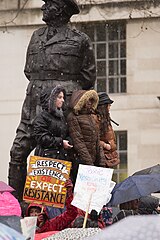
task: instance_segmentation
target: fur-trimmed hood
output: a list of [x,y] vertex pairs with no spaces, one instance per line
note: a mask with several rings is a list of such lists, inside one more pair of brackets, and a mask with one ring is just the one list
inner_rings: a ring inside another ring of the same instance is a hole
[[78,91],[74,91],[71,97],[70,102],[70,108],[72,109],[75,114],[79,114],[79,113],[83,108],[86,103],[89,99],[93,99],[93,104],[92,108],[94,111],[97,107],[99,99],[97,92],[94,90],[87,90],[89,91],[83,90],[76,90]]

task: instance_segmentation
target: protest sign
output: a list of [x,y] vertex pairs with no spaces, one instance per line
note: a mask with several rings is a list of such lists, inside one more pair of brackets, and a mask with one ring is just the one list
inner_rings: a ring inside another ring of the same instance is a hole
[[25,186],[24,188],[23,199],[28,202],[34,202],[36,203],[48,205],[59,208],[64,208],[65,201],[66,197],[66,189],[64,186],[66,181],[69,177],[71,165],[71,162],[56,159],[40,157],[38,156],[31,156],[30,159],[28,171]]
[[79,166],[78,173],[74,190],[74,198],[71,204],[85,211],[86,211],[89,205],[89,208],[88,212],[90,213],[92,209],[96,210],[99,213],[103,206],[107,203],[112,175],[113,173],[113,169],[97,167],[93,166],[86,165],[82,165],[80,164]]
[[21,222],[21,227],[23,235],[23,237],[24,235],[26,239],[34,240],[36,228],[37,220],[37,216],[35,217],[26,217],[20,220]]

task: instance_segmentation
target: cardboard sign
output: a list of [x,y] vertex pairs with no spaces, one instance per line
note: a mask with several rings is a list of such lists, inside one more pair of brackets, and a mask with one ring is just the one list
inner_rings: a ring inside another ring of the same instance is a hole
[[78,173],[74,190],[74,198],[71,204],[85,211],[86,211],[89,205],[89,209],[88,212],[90,213],[92,209],[96,210],[99,213],[103,206],[107,203],[108,197],[110,190],[110,185],[113,172],[113,169],[97,167],[93,166],[83,165],[79,165]]
[[21,226],[22,232],[26,239],[34,240],[36,228],[37,221],[37,217],[26,217],[20,220],[21,222]]
[[40,157],[38,156],[31,156],[30,159],[29,165],[28,172],[24,189],[23,198],[24,201],[48,205],[59,208],[64,208],[65,201],[66,197],[66,189],[64,186],[66,181],[69,177],[71,166],[71,162],[56,159]]

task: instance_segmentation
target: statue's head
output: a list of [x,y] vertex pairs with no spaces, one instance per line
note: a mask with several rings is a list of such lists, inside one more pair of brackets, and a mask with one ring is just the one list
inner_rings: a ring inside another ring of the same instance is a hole
[[68,18],[68,21],[72,15],[80,13],[79,12],[79,8],[76,2],[76,0],[42,0],[46,3],[42,6],[41,10],[43,11],[43,18],[41,19],[47,23],[51,21],[53,21],[60,18],[60,17],[64,17],[64,16]]

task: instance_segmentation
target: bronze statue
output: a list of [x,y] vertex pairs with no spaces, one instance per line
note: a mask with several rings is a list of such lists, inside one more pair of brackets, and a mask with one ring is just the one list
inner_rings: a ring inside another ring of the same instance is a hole
[[14,194],[20,202],[22,199],[23,190],[27,171],[27,158],[36,145],[33,133],[32,123],[35,116],[40,110],[40,94],[43,89],[49,87],[54,87],[57,85],[62,85],[65,89],[68,97],[75,90],[82,89],[86,90],[92,88],[94,85],[96,77],[95,60],[91,42],[87,35],[77,30],[73,30],[67,25],[72,15],[79,13],[79,9],[75,0],[44,0],[44,4],[41,9],[43,12],[43,21],[46,22],[46,26],[35,31],[32,36],[28,47],[24,72],[29,81],[29,84],[27,88],[26,97],[24,101],[21,116],[21,121],[17,129],[15,139],[10,153],[11,157],[9,165],[9,185],[13,187],[16,191]]

